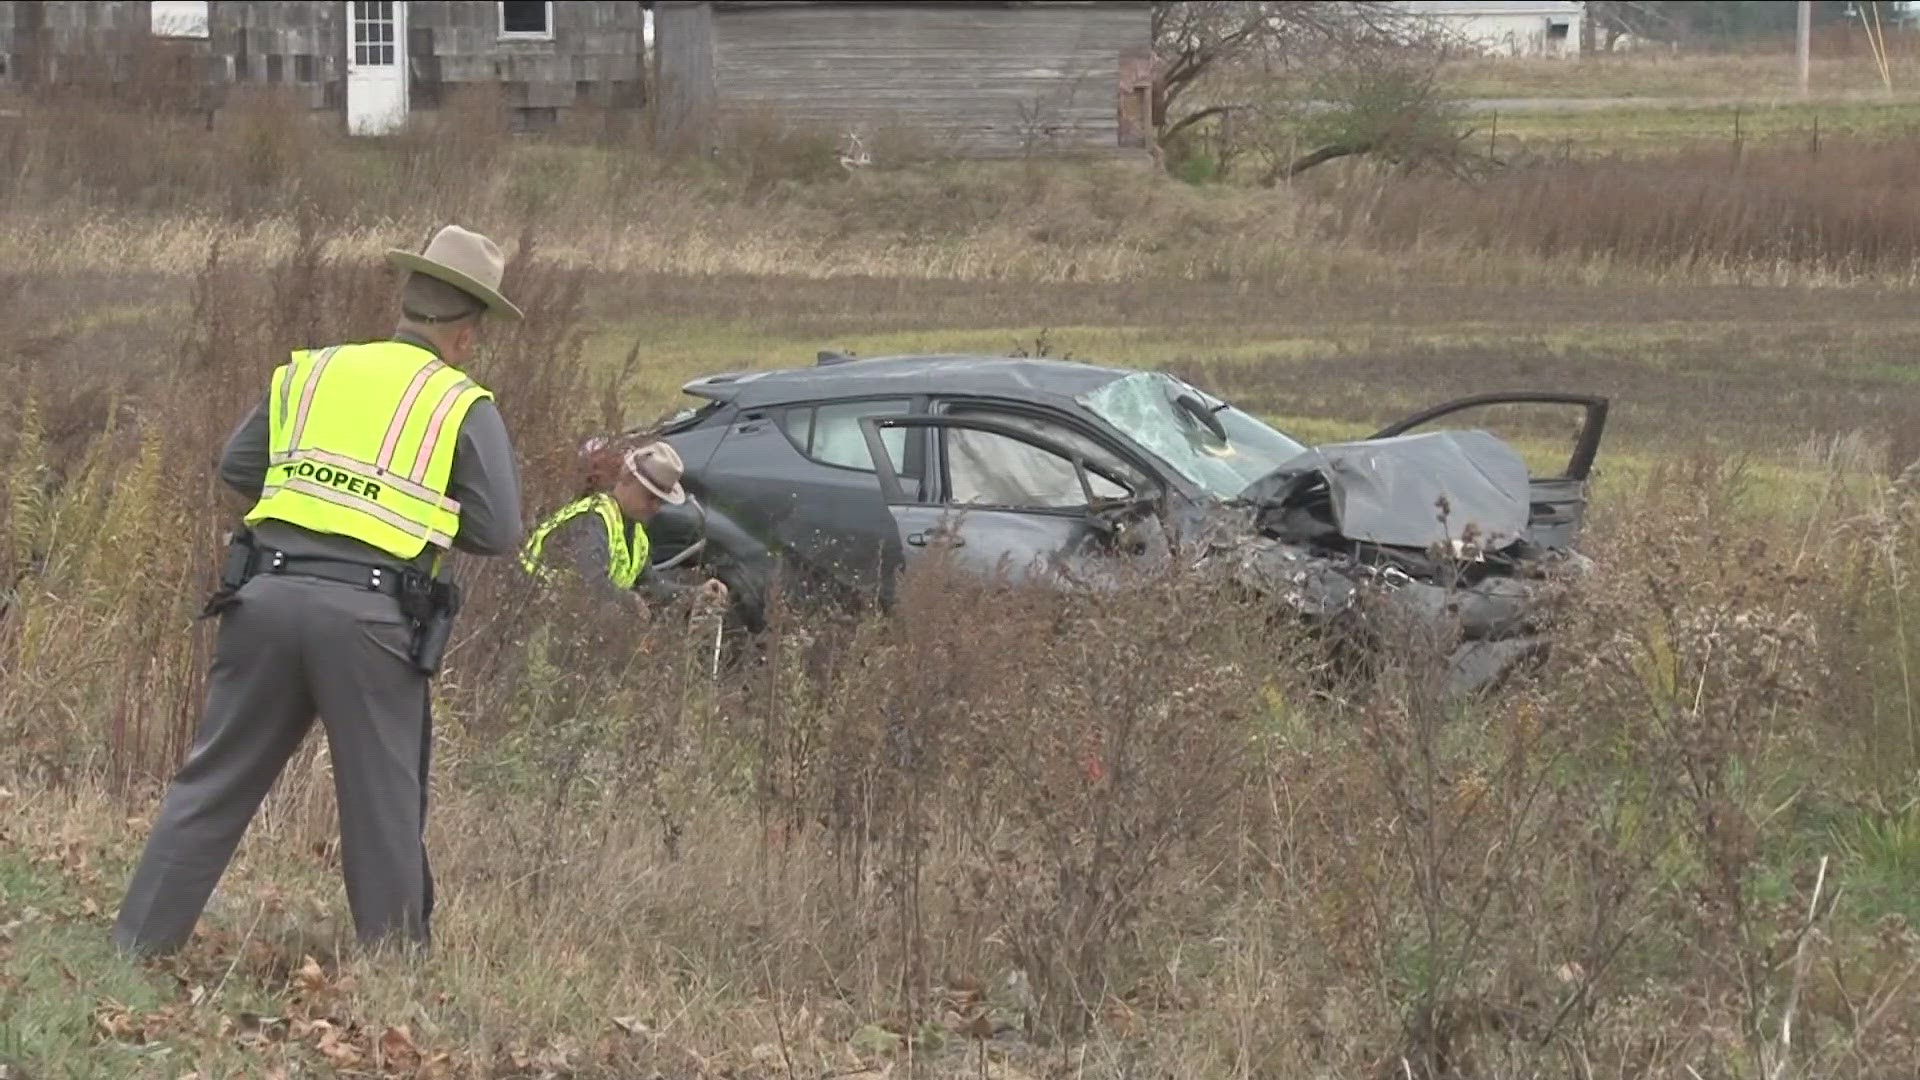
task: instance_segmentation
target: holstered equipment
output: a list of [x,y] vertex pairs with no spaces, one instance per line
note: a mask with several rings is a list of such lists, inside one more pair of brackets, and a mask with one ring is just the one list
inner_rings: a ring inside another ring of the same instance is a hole
[[411,653],[415,665],[422,673],[431,676],[437,673],[450,640],[452,625],[461,605],[461,592],[456,584],[409,569],[403,573],[400,596],[402,612],[415,625]]
[[288,554],[280,550],[260,547],[250,529],[242,526],[230,532],[218,590],[209,599],[200,619],[220,615],[240,604],[239,590],[258,574],[284,574],[336,582],[393,597],[413,630],[409,656],[417,669],[430,677],[438,672],[450,640],[453,620],[461,605],[461,591],[454,583],[437,579],[414,568]]
[[258,570],[258,550],[252,531],[243,524],[228,532],[218,587],[209,598],[196,621],[203,620],[222,614],[239,605],[238,591]]

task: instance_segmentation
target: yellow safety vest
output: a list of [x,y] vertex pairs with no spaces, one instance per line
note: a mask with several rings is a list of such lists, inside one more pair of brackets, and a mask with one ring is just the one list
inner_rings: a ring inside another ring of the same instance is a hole
[[403,342],[383,341],[298,351],[274,373],[269,400],[270,462],[262,497],[244,519],[251,525],[270,519],[359,540],[404,561],[414,559],[430,545],[445,552],[458,530],[460,505],[446,494],[459,428],[471,406],[492,394],[424,348]]
[[554,571],[543,564],[544,543],[552,532],[581,514],[596,512],[605,531],[609,555],[608,578],[618,589],[631,589],[645,566],[650,554],[650,541],[643,525],[635,522],[633,544],[626,543],[624,517],[616,501],[608,494],[598,493],[577,500],[562,508],[539,525],[528,538],[521,553],[521,566],[531,575],[548,582],[554,581]]

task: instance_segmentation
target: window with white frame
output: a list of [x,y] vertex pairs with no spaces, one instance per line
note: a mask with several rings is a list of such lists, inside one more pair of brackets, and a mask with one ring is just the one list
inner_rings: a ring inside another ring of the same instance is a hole
[[352,7],[353,65],[359,67],[392,66],[398,62],[398,14],[395,8],[395,0],[356,0]]
[[154,0],[150,5],[150,32],[155,37],[204,39],[209,38],[209,6],[206,0]]
[[552,40],[554,36],[553,25],[553,0],[499,0],[500,38],[507,40]]

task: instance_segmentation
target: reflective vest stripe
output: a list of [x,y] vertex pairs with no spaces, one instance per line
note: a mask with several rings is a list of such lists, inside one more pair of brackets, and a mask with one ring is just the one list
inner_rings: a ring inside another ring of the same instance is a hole
[[395,412],[384,439],[377,464],[378,468],[383,471],[389,469],[403,429],[412,411],[415,402],[432,376],[446,366],[437,360],[423,367],[414,377]]
[[378,466],[343,455],[321,450],[307,449],[272,456],[272,465],[296,464],[304,460],[361,473],[368,479],[392,486],[396,490],[448,512],[458,514],[462,505],[456,500],[438,493],[405,477],[383,471]]
[[354,538],[401,560],[415,559],[430,545],[445,553],[459,532],[461,505],[448,491],[457,432],[469,408],[492,394],[420,346],[395,340],[296,352],[273,378],[269,463],[262,496],[244,520],[250,525],[273,519],[323,533]]
[[427,526],[416,523],[385,507],[300,477],[293,477],[264,489],[262,498],[268,498],[282,489],[292,491],[361,513],[414,537],[444,548],[452,543],[452,538]]
[[291,402],[296,365],[288,364],[285,368],[281,381],[278,423],[284,429],[288,419],[288,410]]
[[311,410],[311,407],[325,369],[339,347],[329,347],[318,355],[303,385],[300,402],[289,441],[289,446],[298,447]]
[[409,477],[416,483],[424,480],[429,463],[440,439],[445,420],[459,398],[474,386],[471,380],[465,378],[447,390],[436,407],[427,430],[416,451]]
[[651,543],[642,524],[635,522],[633,542],[629,545],[624,535],[625,519],[611,495],[599,494],[577,499],[541,522],[522,547],[521,562],[523,569],[539,580],[550,583],[556,580],[556,571],[543,565],[544,544],[550,534],[582,514],[596,514],[605,533],[608,552],[607,578],[618,588],[631,590],[647,563]]

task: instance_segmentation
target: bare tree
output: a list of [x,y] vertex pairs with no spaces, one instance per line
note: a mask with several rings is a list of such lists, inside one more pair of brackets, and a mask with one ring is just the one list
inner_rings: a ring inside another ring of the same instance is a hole
[[1624,34],[1639,38],[1669,38],[1678,27],[1668,4],[1653,0],[1589,0],[1586,11],[1593,30],[1585,38],[1589,46],[1599,51],[1610,51]]
[[1465,148],[1471,132],[1462,109],[1439,90],[1437,63],[1401,58],[1367,57],[1328,65],[1310,81],[1310,101],[1305,105],[1285,99],[1257,106],[1252,122],[1244,126],[1255,152],[1267,162],[1259,183],[1269,186],[1341,157],[1369,155],[1402,172],[1430,171],[1455,176],[1472,175],[1487,164]]
[[1216,102],[1194,107],[1195,88],[1210,75],[1225,71],[1278,73],[1308,62],[1384,48],[1405,48],[1419,39],[1420,22],[1385,0],[1266,0],[1259,2],[1204,0],[1197,2],[1161,2],[1153,6],[1152,31],[1161,71],[1153,117],[1162,147],[1201,121],[1229,112],[1233,104]]

